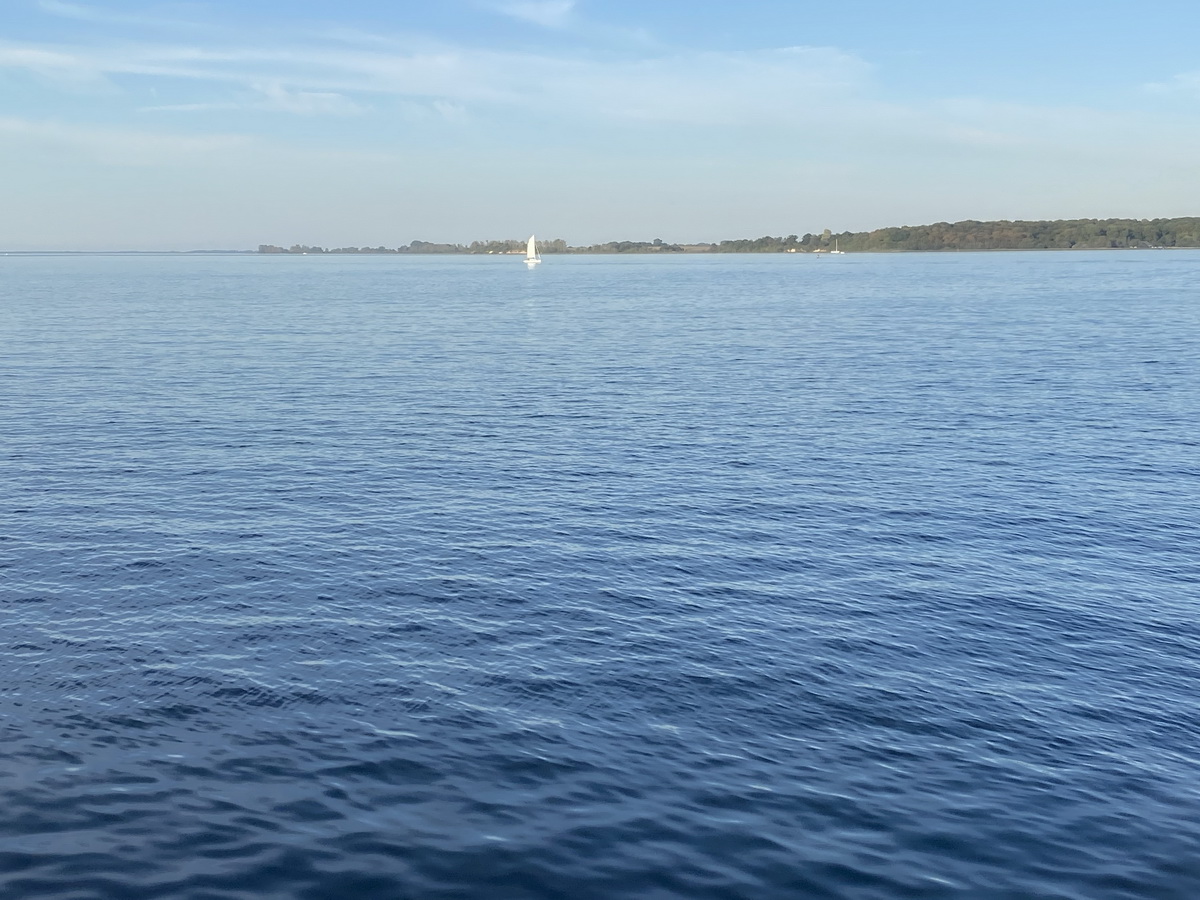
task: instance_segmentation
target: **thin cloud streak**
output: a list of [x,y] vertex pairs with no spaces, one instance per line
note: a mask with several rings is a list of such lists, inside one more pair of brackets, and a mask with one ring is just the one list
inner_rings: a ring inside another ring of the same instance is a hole
[[58,121],[0,115],[0,134],[10,150],[20,145],[48,152],[63,152],[107,166],[139,168],[185,168],[191,170],[260,165],[274,170],[285,163],[299,171],[314,167],[374,166],[395,166],[404,159],[400,154],[367,149],[323,146],[298,146],[255,135],[234,133],[204,134],[181,134],[163,131],[69,124]]
[[0,70],[7,69],[24,71],[43,81],[69,91],[90,91],[109,84],[102,67],[98,67],[88,56],[71,51],[28,45],[0,44]]
[[1146,91],[1156,94],[1177,94],[1200,95],[1200,70],[1178,73],[1170,81],[1148,83],[1143,86]]
[[[239,85],[249,89],[267,82],[294,93],[325,96],[329,112],[345,112],[345,103],[332,103],[334,95],[373,94],[453,103],[551,109],[560,113],[643,122],[729,124],[791,115],[801,108],[822,105],[823,97],[864,85],[872,67],[852,56],[833,49],[803,47],[751,52],[689,53],[633,59],[584,59],[449,47],[412,53],[302,47],[213,49],[190,46],[147,44],[97,50],[10,44],[0,47],[0,67],[66,75],[74,82],[124,78],[150,78]],[[276,108],[313,112],[313,104],[282,104]],[[210,102],[226,108],[229,98],[213,98]],[[186,103],[190,108],[204,108],[204,101]]]
[[322,115],[354,115],[364,113],[366,109],[339,93],[328,91],[300,91],[290,90],[281,84],[276,83],[255,86],[263,99],[253,107],[266,110],[275,110],[307,116]]
[[575,6],[574,0],[519,0],[519,2],[497,3],[492,8],[497,12],[520,20],[548,28],[559,29],[566,27],[569,23]]
[[254,85],[257,93],[237,100],[171,104],[162,104],[139,107],[138,111],[143,113],[162,112],[226,112],[252,111],[281,112],[305,116],[354,116],[366,114],[368,108],[335,92],[315,92],[290,90],[279,84]]
[[38,121],[14,117],[0,117],[0,133],[13,140],[20,140],[46,147],[71,150],[108,164],[127,166],[177,165],[188,160],[206,159],[215,154],[240,153],[254,146],[257,139],[242,135],[180,135],[112,128],[101,128],[69,125],[51,121]]
[[99,25],[115,25],[125,27],[154,28],[176,30],[180,29],[193,30],[204,27],[195,22],[177,18],[168,18],[117,13],[99,7],[60,0],[38,0],[37,6],[42,11],[57,18]]
[[[472,118],[519,113],[527,120],[551,121],[556,129],[619,125],[630,128],[668,129],[672,127],[767,130],[797,136],[807,146],[824,142],[845,146],[894,141],[916,148],[959,147],[997,153],[1019,153],[1057,145],[1083,148],[1126,130],[1135,115],[957,99],[916,103],[886,102],[877,98],[879,75],[868,61],[832,47],[796,47],[748,51],[684,51],[634,56],[581,57],[474,49],[422,40],[385,39],[342,32],[328,42],[290,45],[213,47],[152,42],[94,48],[7,43],[0,46],[0,67],[31,72],[67,89],[102,84],[115,89],[130,79],[151,80],[164,102],[136,107],[143,112],[207,113],[248,109],[301,116],[362,116],[386,97],[409,121],[469,122]],[[213,96],[170,101],[179,84],[208,85]],[[1176,77],[1180,88],[1200,82],[1195,74]],[[1194,133],[1182,128],[1186,145]]]
[[39,0],[38,7],[48,14],[62,18],[88,22],[111,21],[112,17],[104,14],[96,9],[78,4],[65,2],[61,0]]

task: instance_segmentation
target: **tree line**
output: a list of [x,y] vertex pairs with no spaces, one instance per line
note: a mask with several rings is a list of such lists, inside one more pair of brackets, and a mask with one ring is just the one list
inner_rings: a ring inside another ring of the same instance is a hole
[[[979,221],[941,222],[929,225],[892,227],[863,232],[832,233],[828,228],[820,233],[690,244],[667,243],[658,238],[651,241],[614,241],[586,246],[570,246],[562,238],[537,242],[541,254],[582,253],[594,254],[649,253],[738,253],[823,252],[835,248],[851,252],[922,252],[937,251],[1115,249],[1200,247],[1200,217],[1141,219],[1081,219],[1042,221]],[[297,244],[287,248],[266,244],[258,246],[259,253],[304,254],[523,254],[527,242],[523,239],[475,241],[467,245],[418,241],[396,247],[346,247],[330,249]]]
[[1044,221],[973,221],[879,229],[874,231],[836,235],[839,248],[850,251],[914,251],[1072,249],[1112,249],[1200,247],[1200,218],[1186,217],[1143,220],[1119,219],[1083,219]]

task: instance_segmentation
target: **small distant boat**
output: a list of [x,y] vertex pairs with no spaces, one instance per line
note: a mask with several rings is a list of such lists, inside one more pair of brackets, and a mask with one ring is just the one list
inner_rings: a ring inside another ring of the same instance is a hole
[[526,266],[531,269],[542,261],[536,246],[535,236],[531,235],[527,243],[525,262]]
[[840,255],[844,255],[846,251],[839,251],[838,246],[837,238],[835,238],[835,248],[829,252],[832,254]]

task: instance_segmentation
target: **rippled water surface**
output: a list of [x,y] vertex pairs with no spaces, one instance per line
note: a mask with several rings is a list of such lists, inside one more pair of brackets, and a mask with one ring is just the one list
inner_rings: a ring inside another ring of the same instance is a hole
[[1197,898],[1200,885],[1200,253],[553,258],[531,273],[512,258],[0,256],[0,898],[22,898],[942,898]]

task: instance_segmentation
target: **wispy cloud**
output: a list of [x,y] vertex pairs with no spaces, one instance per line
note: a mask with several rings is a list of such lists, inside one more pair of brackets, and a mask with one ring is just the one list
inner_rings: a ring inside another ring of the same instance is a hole
[[[801,150],[817,141],[864,146],[895,140],[909,147],[978,149],[999,153],[1021,153],[1034,147],[1101,145],[1130,120],[1081,109],[944,100],[883,102],[879,88],[882,79],[870,61],[836,48],[812,46],[733,51],[665,50],[645,47],[617,52],[548,51],[539,53],[483,49],[416,36],[359,33],[343,29],[323,36],[283,34],[263,43],[135,41],[60,44],[0,43],[0,67],[28,71],[65,88],[102,84],[140,98],[130,106],[140,111],[194,113],[247,110],[303,116],[387,115],[414,128],[485,119],[530,123],[562,132],[573,127],[707,128],[723,138],[765,130],[793,139]],[[507,4],[508,15],[537,15],[555,22],[575,14],[571,2]],[[1200,73],[1184,73],[1159,89],[1200,91]],[[42,0],[45,6],[68,11],[85,8],[55,0]],[[152,88],[159,102],[146,106],[146,88]]]
[[37,6],[45,13],[56,18],[95,25],[98,32],[105,25],[128,32],[139,30],[167,33],[207,34],[212,35],[233,33],[234,26],[227,21],[223,23],[214,17],[215,7],[212,2],[170,2],[147,5],[147,11],[119,11],[97,4],[78,3],[67,0],[37,0]]
[[182,29],[193,30],[199,27],[198,23],[184,18],[115,12],[102,7],[59,0],[38,0],[37,6],[44,12],[57,18],[100,25],[178,30]]
[[105,82],[104,70],[85,55],[68,49],[59,49],[30,45],[0,44],[0,69],[23,70],[43,80],[67,89],[92,88]]
[[336,92],[292,90],[278,84],[254,85],[255,93],[247,93],[237,99],[189,103],[161,104],[139,107],[140,112],[275,111],[308,116],[327,115],[358,115],[367,111],[366,107]]
[[313,91],[291,90],[280,84],[275,83],[256,86],[264,100],[261,108],[306,115],[344,115],[360,113],[364,109],[343,95],[332,91]]
[[333,92],[293,90],[277,83],[253,85],[254,91],[234,100],[175,104],[165,104],[142,107],[141,112],[166,111],[279,111],[302,115],[356,115],[365,112],[367,108],[341,94]]
[[802,47],[746,52],[685,52],[629,58],[589,58],[426,45],[416,51],[347,44],[344,38],[337,42],[253,47],[209,47],[154,43],[91,47],[0,44],[0,66],[83,80],[148,78],[169,94],[174,80],[238,87],[255,95],[253,100],[223,96],[162,107],[200,109],[246,106],[306,114],[342,114],[361,110],[361,98],[378,95],[458,106],[513,107],[560,116],[641,122],[729,124],[788,120],[800,110],[819,107],[833,96],[864,86],[872,68],[854,56],[828,48]]
[[549,28],[563,28],[569,23],[575,7],[575,0],[515,0],[515,2],[496,3],[493,7],[496,11],[514,18]]
[[176,165],[189,159],[206,158],[218,153],[241,152],[254,145],[257,139],[240,135],[183,135],[112,128],[100,128],[13,117],[0,117],[0,133],[10,139],[34,143],[47,147],[81,152],[108,164],[137,166]]
[[544,75],[560,103],[574,103],[603,117],[630,122],[701,125],[774,125],[790,128],[801,124],[809,115],[825,113],[853,95],[863,95],[873,67],[853,56],[827,47],[792,47],[772,50],[731,52],[691,52],[614,62],[576,62],[546,61]]
[[1159,94],[1191,94],[1200,95],[1200,70],[1175,74],[1169,81],[1149,83],[1143,86],[1149,92]]
[[38,6],[42,11],[58,17],[85,21],[98,21],[105,18],[103,13],[93,8],[74,3],[64,2],[60,0],[39,0]]

